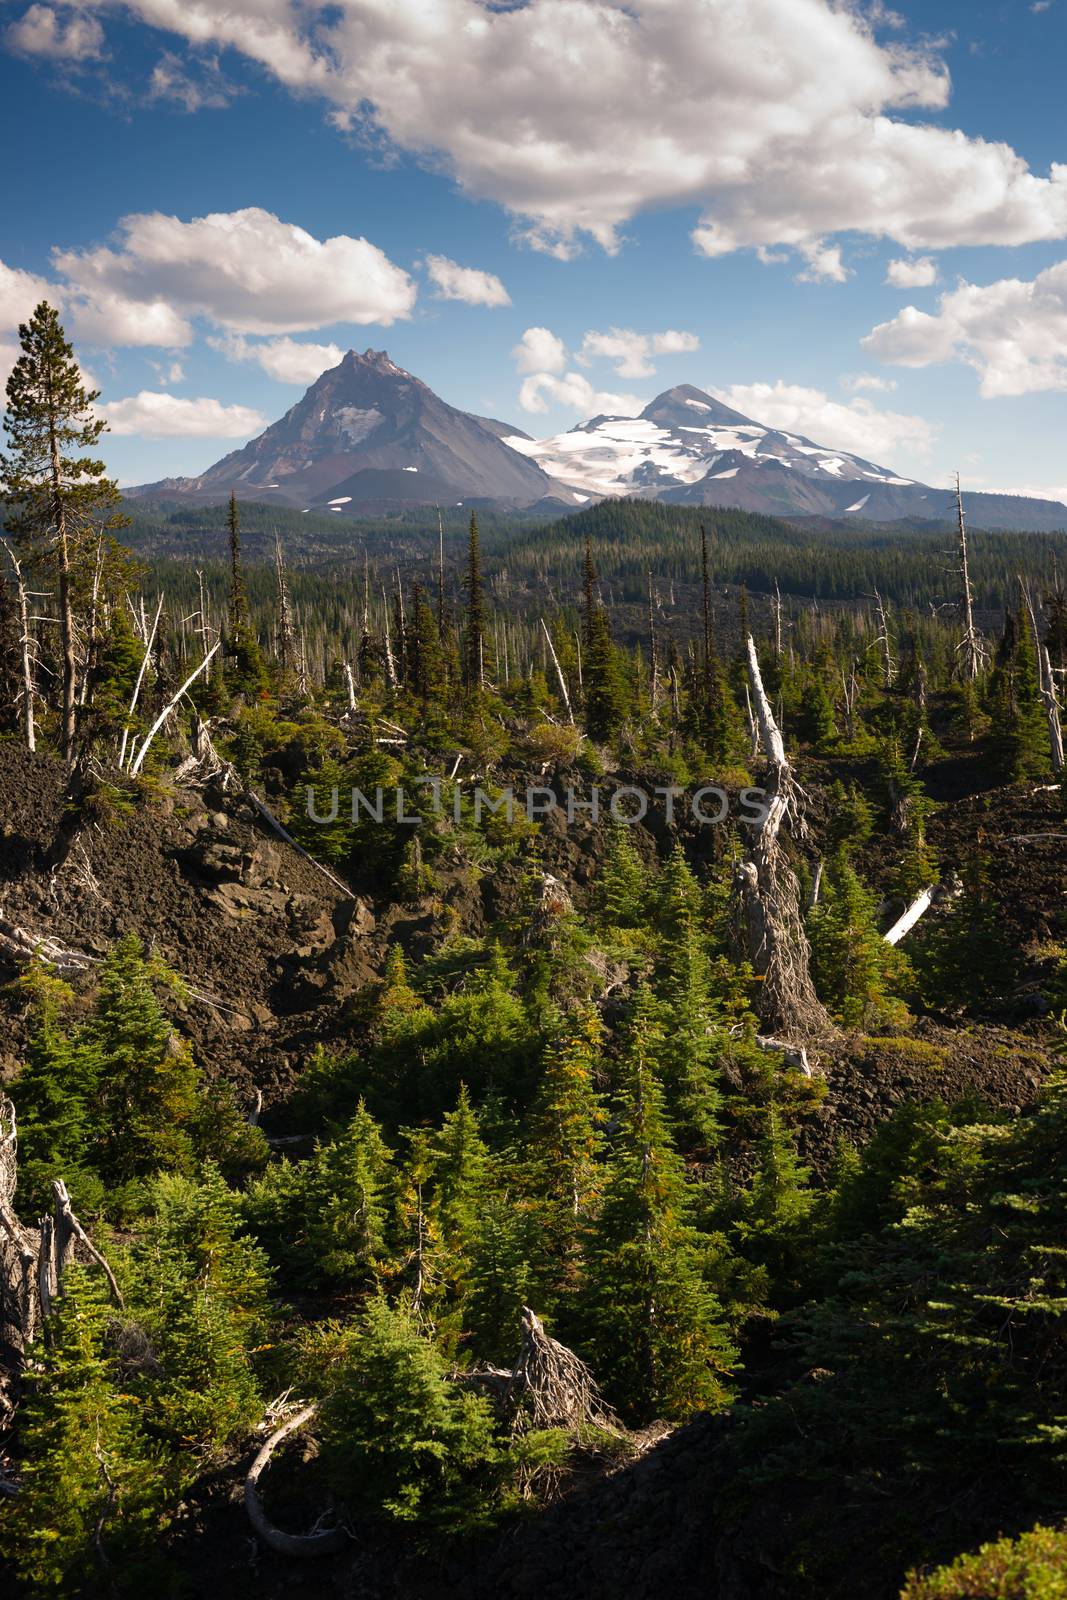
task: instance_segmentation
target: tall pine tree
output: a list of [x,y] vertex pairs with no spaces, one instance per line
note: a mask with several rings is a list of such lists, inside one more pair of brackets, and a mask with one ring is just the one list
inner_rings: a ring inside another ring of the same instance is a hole
[[10,503],[5,520],[27,554],[56,572],[61,690],[60,747],[64,758],[72,759],[75,747],[78,658],[76,613],[81,585],[95,553],[94,524],[115,530],[129,521],[113,509],[120,499],[116,483],[107,477],[104,463],[91,454],[108,425],[92,411],[100,392],[88,388],[55,309],[43,301],[19,331],[21,354],[8,378],[4,422],[11,448],[0,456],[0,496]]

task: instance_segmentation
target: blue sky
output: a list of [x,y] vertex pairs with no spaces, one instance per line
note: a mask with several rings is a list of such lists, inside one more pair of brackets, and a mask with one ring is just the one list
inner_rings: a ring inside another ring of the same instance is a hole
[[1067,409],[1067,164],[1061,111],[1067,2],[830,7],[826,0],[544,0],[487,6],[479,0],[348,0],[325,7],[279,0],[0,3],[0,120],[8,156],[0,250],[0,367],[11,358],[17,322],[43,291],[55,296],[112,419],[107,459],[126,483],[201,470],[292,405],[332,348],[383,348],[453,403],[549,435],[600,409],[626,410],[679,381],[718,391],[749,414],[940,484],[958,467],[966,484],[1067,495],[1061,446]]

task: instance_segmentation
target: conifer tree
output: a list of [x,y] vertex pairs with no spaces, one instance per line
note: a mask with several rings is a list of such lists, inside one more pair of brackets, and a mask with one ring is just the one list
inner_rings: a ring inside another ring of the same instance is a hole
[[813,974],[820,997],[847,1023],[860,1024],[869,1008],[885,1000],[894,984],[904,981],[908,968],[901,952],[884,941],[875,923],[875,897],[863,884],[842,852],[829,864],[819,904],[810,913],[808,925]]
[[8,378],[4,422],[11,448],[0,456],[0,494],[10,504],[6,523],[28,554],[56,573],[61,687],[60,748],[66,760],[73,757],[76,733],[77,639],[75,618],[79,586],[92,559],[91,529],[104,517],[103,527],[115,530],[129,521],[113,510],[120,498],[116,483],[106,476],[104,464],[91,454],[107,424],[92,412],[100,392],[88,389],[54,307],[41,301],[29,322],[19,327],[21,354]]
[[115,1573],[132,1586],[147,1552],[166,1525],[166,1485],[161,1457],[144,1432],[138,1398],[120,1383],[106,1352],[105,1337],[113,1313],[98,1275],[72,1264],[65,1270],[63,1291],[51,1320],[48,1343],[39,1350],[18,1415],[22,1461],[20,1494],[6,1506],[0,1533],[4,1553],[13,1560],[28,1594],[61,1596],[85,1592],[86,1585],[108,1587]]
[[434,1208],[439,1234],[444,1244],[460,1260],[476,1235],[481,1207],[487,1190],[489,1177],[489,1152],[480,1134],[478,1118],[472,1106],[466,1084],[461,1084],[455,1109],[445,1114],[441,1131],[436,1141]]
[[409,1148],[400,1170],[397,1201],[397,1235],[399,1247],[398,1272],[415,1314],[425,1314],[440,1297],[443,1286],[443,1248],[432,1202],[432,1182],[437,1164],[432,1131],[421,1127],[400,1129]]
[[778,1105],[772,1101],[766,1107],[763,1129],[756,1148],[756,1171],[745,1196],[738,1232],[746,1258],[770,1270],[774,1282],[781,1290],[792,1275],[794,1257],[803,1240],[803,1227],[816,1205],[816,1195],[809,1187],[809,1170],[799,1161],[794,1140]]
[[443,686],[444,674],[441,646],[436,622],[425,592],[421,585],[417,583],[413,586],[405,647],[406,683],[411,693],[426,701],[439,694]]
[[104,962],[94,1011],[86,1029],[87,1042],[96,1052],[102,1068],[96,1090],[94,1110],[98,1131],[98,1167],[107,1182],[120,1184],[154,1170],[189,1171],[194,1157],[192,1133],[199,1105],[199,1075],[188,1043],[177,1035],[154,993],[152,968],[136,935],[126,935]]
[[592,740],[602,743],[610,741],[618,732],[625,718],[627,709],[627,695],[620,668],[617,651],[612,639],[607,615],[602,607],[597,606],[590,621],[589,636],[583,668],[586,731]]
[[230,589],[228,601],[228,626],[230,647],[234,652],[240,646],[248,629],[249,619],[247,592],[241,556],[239,512],[235,493],[231,492],[227,519],[230,562]]
[[608,851],[597,883],[597,901],[600,917],[607,926],[621,928],[639,928],[646,923],[650,890],[649,872],[634,846],[631,824],[615,823],[609,832]]
[[665,869],[660,890],[658,920],[662,929],[656,966],[656,996],[661,1008],[664,1046],[659,1065],[678,1131],[706,1147],[715,1143],[718,1133],[717,1114],[722,1103],[713,1062],[729,1040],[711,999],[710,966],[698,920],[700,892],[680,846],[676,846]]
[[591,540],[587,537],[585,542],[583,558],[582,603],[582,643],[587,656],[590,649],[593,633],[593,623],[598,607],[596,592],[596,570],[593,559]]
[[306,1229],[309,1247],[325,1276],[358,1281],[367,1279],[385,1253],[394,1180],[392,1155],[379,1126],[360,1098],[354,1115],[341,1135],[316,1155],[314,1179],[307,1197]]
[[1033,652],[1025,621],[1019,614],[1009,612],[997,651],[988,691],[988,707],[991,719],[991,762],[996,778],[1007,783],[1043,776],[1049,767],[1047,733],[1039,693]]
[[491,1195],[480,1214],[478,1230],[468,1249],[468,1286],[463,1305],[463,1319],[473,1351],[480,1360],[510,1364],[515,1359],[522,1306],[530,1304],[535,1277],[531,1262],[543,1249],[543,1242],[537,1238],[535,1214],[517,1204],[512,1195]]
[[19,1120],[20,1202],[44,1210],[50,1202],[50,1178],[61,1172],[77,1207],[89,1210],[100,1201],[102,1189],[92,1170],[94,1133],[92,1104],[102,1068],[98,1052],[77,1032],[64,1026],[64,1014],[73,1000],[73,990],[41,968],[33,967],[22,981],[30,996],[35,1020],[24,1063],[13,1090]]
[[705,1278],[707,1251],[692,1224],[692,1201],[684,1168],[671,1140],[662,1089],[653,1066],[663,1050],[663,1037],[651,995],[643,988],[636,999],[621,1066],[607,1188],[587,1254],[588,1354],[601,1382],[633,1418],[644,1419],[656,1414],[678,1419],[697,1409],[714,1409],[725,1403],[727,1370],[735,1356],[724,1330],[721,1307]]
[[[150,1216],[135,1242],[130,1263],[129,1304],[150,1344],[155,1360],[146,1372],[130,1376],[130,1386],[141,1396],[144,1417],[168,1439],[172,1451],[196,1450],[216,1453],[259,1418],[263,1407],[250,1355],[267,1330],[269,1277],[266,1255],[257,1243],[238,1234],[240,1215],[238,1195],[229,1189],[216,1168],[209,1164],[198,1182],[174,1175],[156,1178],[147,1191]],[[189,1460],[183,1469],[195,1477],[195,1466]]]
[[563,1019],[556,1037],[546,1048],[543,1073],[531,1115],[530,1175],[535,1197],[535,1212],[541,1225],[540,1256],[546,1273],[558,1290],[572,1288],[581,1239],[590,1222],[603,1181],[602,1159],[606,1113],[595,1084],[603,1041],[603,1027],[597,1010],[584,1006]]

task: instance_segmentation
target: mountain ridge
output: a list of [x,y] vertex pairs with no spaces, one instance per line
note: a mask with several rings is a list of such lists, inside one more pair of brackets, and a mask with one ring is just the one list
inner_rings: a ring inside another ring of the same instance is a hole
[[[636,417],[596,415],[557,435],[538,440],[511,424],[455,409],[382,351],[348,352],[337,366],[326,370],[278,421],[196,477],[168,479],[126,490],[131,499],[172,496],[205,502],[230,494],[300,509],[355,516],[421,505],[491,504],[502,509],[579,508],[601,498],[636,497],[679,505],[729,507],[787,518],[800,516],[888,523],[904,520],[942,522],[955,516],[954,490],[928,485],[846,451],[821,446],[805,435],[755,422],[693,384],[676,385],[656,396]],[[975,492],[966,497],[979,526],[1045,532],[1067,528],[1067,507],[1056,501],[1018,495]]]

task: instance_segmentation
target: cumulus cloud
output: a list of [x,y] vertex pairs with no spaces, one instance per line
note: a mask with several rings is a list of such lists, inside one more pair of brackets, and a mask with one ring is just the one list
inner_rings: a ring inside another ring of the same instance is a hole
[[35,274],[16,268],[9,267],[0,260],[0,331],[15,331],[20,323],[27,321],[38,303],[45,299],[54,305],[59,305],[59,296],[56,287]]
[[[197,313],[234,332],[260,334],[303,332],[338,322],[389,324],[410,315],[417,293],[410,276],[368,240],[342,235],[321,241],[263,209],[252,207],[228,213],[214,213],[188,221],[160,213],[130,215],[120,222],[116,247],[54,252],[55,266],[78,294],[82,335],[100,342],[186,344],[191,336],[186,318]],[[148,337],[154,324],[160,324],[156,337]]]
[[178,348],[189,345],[193,339],[192,325],[169,302],[158,297],[142,300],[99,286],[86,293],[79,283],[67,285],[66,297],[69,305],[69,320],[77,337],[94,346],[156,346]]
[[535,326],[527,329],[511,352],[520,373],[562,373],[567,365],[568,353],[565,343],[549,329],[541,326]]
[[[633,416],[647,403],[634,394],[597,389],[583,373],[566,369],[571,358],[564,341],[546,327],[529,327],[511,352],[519,372],[527,374],[519,390],[519,406],[531,413],[545,413],[552,404],[586,415],[605,413]],[[690,332],[671,329],[649,334],[613,327],[606,332],[587,330],[574,359],[586,368],[598,359],[612,362],[618,376],[639,378],[652,375],[656,369],[650,357],[666,354],[691,352],[699,349],[699,338]]]
[[115,435],[151,438],[173,437],[247,439],[266,428],[268,422],[257,410],[240,405],[226,405],[213,398],[186,399],[160,392],[142,391],[136,395],[105,404],[98,408]]
[[[317,93],[343,128],[358,125],[449,170],[467,193],[504,204],[529,243],[565,257],[587,236],[614,250],[625,222],[645,209],[696,205],[703,212],[693,240],[712,257],[747,246],[785,245],[818,252],[824,239],[846,230],[894,239],[911,251],[963,244],[1018,244],[1067,234],[1067,165],[1053,164],[1047,176],[1033,173],[1012,147],[920,121],[915,112],[944,110],[950,99],[949,73],[936,45],[908,39],[886,8],[811,0],[559,0],[490,6],[483,0],[436,0],[431,6],[387,6],[379,0],[229,0],[225,6],[187,5],[178,0],[125,0],[124,10],[195,45],[236,48],[298,94]],[[806,273],[840,278],[844,263],[816,253]]]
[[1041,271],[1033,280],[1003,279],[981,287],[961,280],[956,288],[941,295],[937,314],[928,314],[908,305],[892,320],[877,326],[860,343],[883,361],[910,367],[923,367],[940,362],[963,361],[980,373],[980,393],[987,398],[1067,388],[1067,260]]
[[511,305],[511,299],[500,278],[489,272],[461,266],[447,257],[439,255],[427,255],[425,262],[426,270],[439,298],[461,301],[475,306],[499,307]]
[[846,374],[839,380],[842,388],[853,393],[865,391],[884,392],[893,392],[897,387],[897,381],[870,373]]
[[209,338],[208,343],[232,360],[255,362],[272,378],[280,382],[292,384],[311,384],[326,370],[339,364],[345,352],[335,344],[322,344],[298,341],[286,336],[254,344],[238,334],[222,338]]
[[936,283],[938,275],[936,262],[928,256],[909,259],[895,259],[888,262],[885,281],[889,286],[905,289],[928,287]]
[[806,268],[797,274],[799,282],[844,282],[852,275],[851,270],[844,265],[841,247],[826,245],[822,240],[799,246],[801,254],[807,262]]
[[22,17],[7,28],[4,36],[9,48],[20,54],[70,63],[100,59],[104,52],[104,32],[98,20],[84,11],[60,12],[45,4],[32,4]]
[[731,407],[771,427],[812,438],[818,442],[876,461],[889,459],[902,447],[924,456],[929,450],[938,429],[922,417],[883,410],[860,395],[847,403],[833,400],[822,391],[778,380],[773,383],[740,384],[711,391]]
[[528,413],[543,413],[548,411],[551,404],[574,411],[584,416],[600,414],[637,415],[648,402],[631,394],[596,390],[585,374],[572,371],[559,376],[544,372],[535,373],[524,379],[519,392],[519,404]]
[[17,343],[0,337],[0,388],[6,386],[7,381],[20,353]]
[[577,360],[587,366],[596,358],[604,358],[615,363],[615,371],[620,376],[630,378],[648,377],[655,372],[655,366],[651,359],[652,355],[693,352],[699,349],[699,339],[695,334],[676,330],[666,330],[660,333],[642,334],[629,329],[612,328],[607,332],[588,331],[584,336]]

